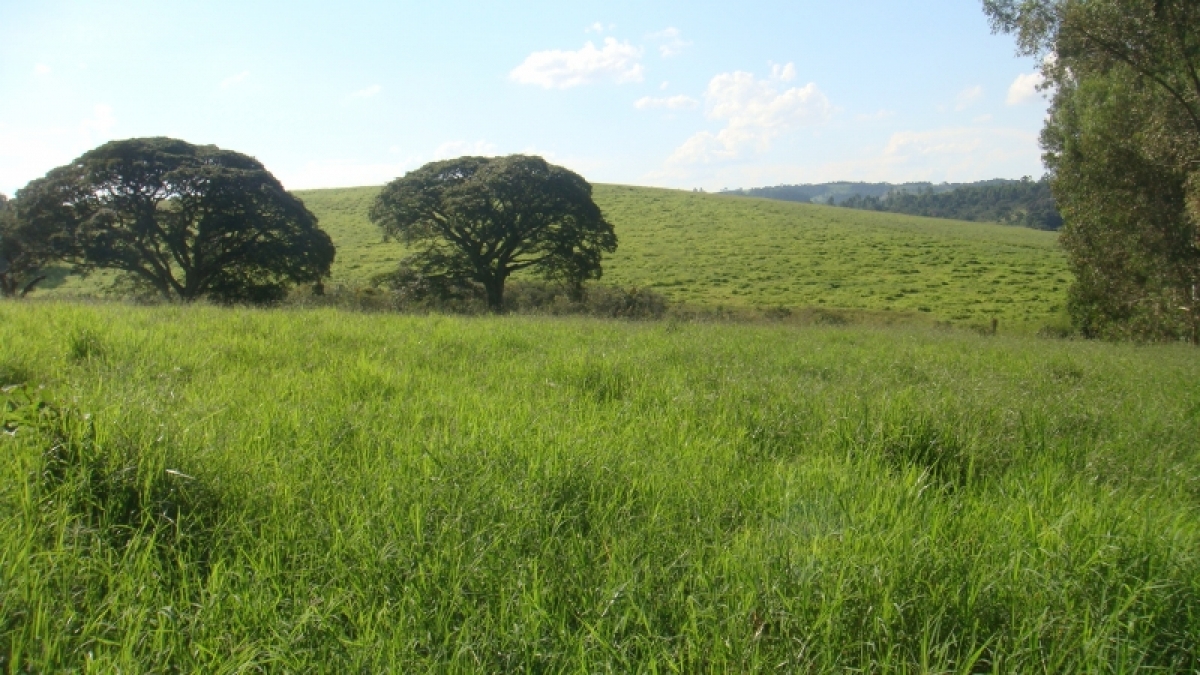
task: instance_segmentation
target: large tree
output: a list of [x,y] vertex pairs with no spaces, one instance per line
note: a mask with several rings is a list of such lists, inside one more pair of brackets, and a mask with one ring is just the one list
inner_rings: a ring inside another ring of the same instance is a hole
[[1020,53],[1041,58],[1047,85],[1054,92],[1043,140],[1054,195],[1065,221],[1061,238],[1076,279],[1070,291],[1070,313],[1084,334],[1097,336],[1200,340],[1200,4],[1193,0],[983,0],[994,29],[1016,35]]
[[28,184],[18,195],[22,218],[47,244],[55,256],[83,267],[119,270],[168,299],[190,301],[204,297],[221,302],[266,302],[280,299],[292,283],[318,283],[328,274],[336,252],[329,236],[318,227],[316,217],[254,158],[212,146],[198,146],[171,138],[141,138],[110,142]]
[[580,176],[564,168],[549,164],[539,157],[516,155],[495,158],[469,157],[430,163],[387,184],[378,196],[369,216],[385,233],[417,248],[404,262],[404,266],[419,276],[444,286],[471,281],[483,287],[489,308],[496,312],[502,308],[505,282],[515,272],[527,269],[547,279],[562,281],[577,290],[585,280],[600,278],[602,253],[612,253],[617,247],[615,232],[591,197],[591,185]]
[[45,279],[42,269],[48,257],[43,248],[29,238],[28,228],[23,228],[14,203],[0,193],[0,297],[24,297],[41,281]]

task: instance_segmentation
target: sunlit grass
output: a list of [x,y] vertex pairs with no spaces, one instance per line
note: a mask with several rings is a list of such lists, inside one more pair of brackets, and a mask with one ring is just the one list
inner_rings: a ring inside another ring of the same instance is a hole
[[1200,366],[1193,349],[984,337],[958,332],[483,318],[370,316],[330,311],[267,311],[0,303],[0,378],[17,410],[0,445],[0,667],[8,671],[163,672],[815,672],[853,668],[873,672],[1122,672],[1151,667],[1183,673],[1199,667],[1200,505]]

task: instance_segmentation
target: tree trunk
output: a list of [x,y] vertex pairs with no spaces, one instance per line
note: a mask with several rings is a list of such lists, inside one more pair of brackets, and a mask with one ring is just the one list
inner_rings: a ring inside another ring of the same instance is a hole
[[501,313],[503,310],[503,298],[505,278],[497,276],[490,279],[484,282],[488,307],[489,311],[493,313]]

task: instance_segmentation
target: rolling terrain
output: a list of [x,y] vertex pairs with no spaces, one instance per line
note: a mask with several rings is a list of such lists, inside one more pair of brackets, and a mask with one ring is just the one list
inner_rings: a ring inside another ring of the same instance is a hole
[[[594,197],[616,229],[620,241],[618,251],[605,260],[603,283],[653,288],[677,303],[714,308],[821,307],[924,314],[942,321],[982,324],[995,317],[1003,323],[1037,327],[1060,320],[1069,276],[1055,234],[992,224],[942,220],[770,200],[624,186],[596,185]],[[373,275],[390,270],[404,249],[397,243],[384,243],[366,215],[378,187],[298,192],[339,246],[332,283],[352,286],[368,283]]]
[[[944,220],[726,195],[703,194],[650,188],[596,185],[594,197],[614,225],[619,238],[619,250],[604,261],[604,284],[655,289],[677,303],[707,309],[831,308],[911,316],[964,325],[986,325],[995,317],[1004,326],[1035,330],[1049,324],[1061,324],[1069,275],[1054,233],[991,224]],[[330,285],[354,288],[369,285],[374,276],[392,270],[405,249],[397,242],[386,242],[366,217],[378,187],[299,191],[338,247]],[[61,296],[98,293],[113,277],[101,272],[86,278],[59,275],[40,295]]]

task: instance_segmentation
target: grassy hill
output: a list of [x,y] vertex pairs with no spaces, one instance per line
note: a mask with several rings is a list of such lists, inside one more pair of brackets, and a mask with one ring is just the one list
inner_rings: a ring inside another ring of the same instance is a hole
[[[1051,322],[1061,314],[1069,276],[1055,234],[1005,226],[885,214],[771,200],[626,186],[596,185],[594,197],[614,225],[620,240],[618,252],[605,262],[604,283],[654,288],[677,302],[712,307],[819,307],[924,313],[945,321],[983,323],[995,316],[1005,323],[1036,325]],[[365,217],[378,187],[299,192],[339,245],[333,283],[361,284],[377,273],[390,270],[403,247],[382,243],[378,230]]]
[[1200,388],[1200,363],[1193,348],[985,337],[960,331],[598,321],[572,318],[397,316],[345,312],[0,301],[0,672],[337,672],[739,672],[1194,672],[1200,665]]
[[[1060,320],[1069,276],[1055,234],[999,225],[942,220],[744,197],[597,184],[594,197],[614,225],[620,241],[618,252],[605,262],[604,283],[653,288],[676,302],[708,308],[834,308],[918,314],[953,323],[985,324],[995,317],[1004,325],[1037,327]],[[405,251],[400,244],[383,242],[379,231],[366,217],[378,187],[302,191],[298,193],[334,239],[338,249],[332,285],[365,286],[374,275],[391,270]],[[48,285],[44,294],[59,295],[95,292],[112,277],[100,274],[88,279],[65,278]]]

